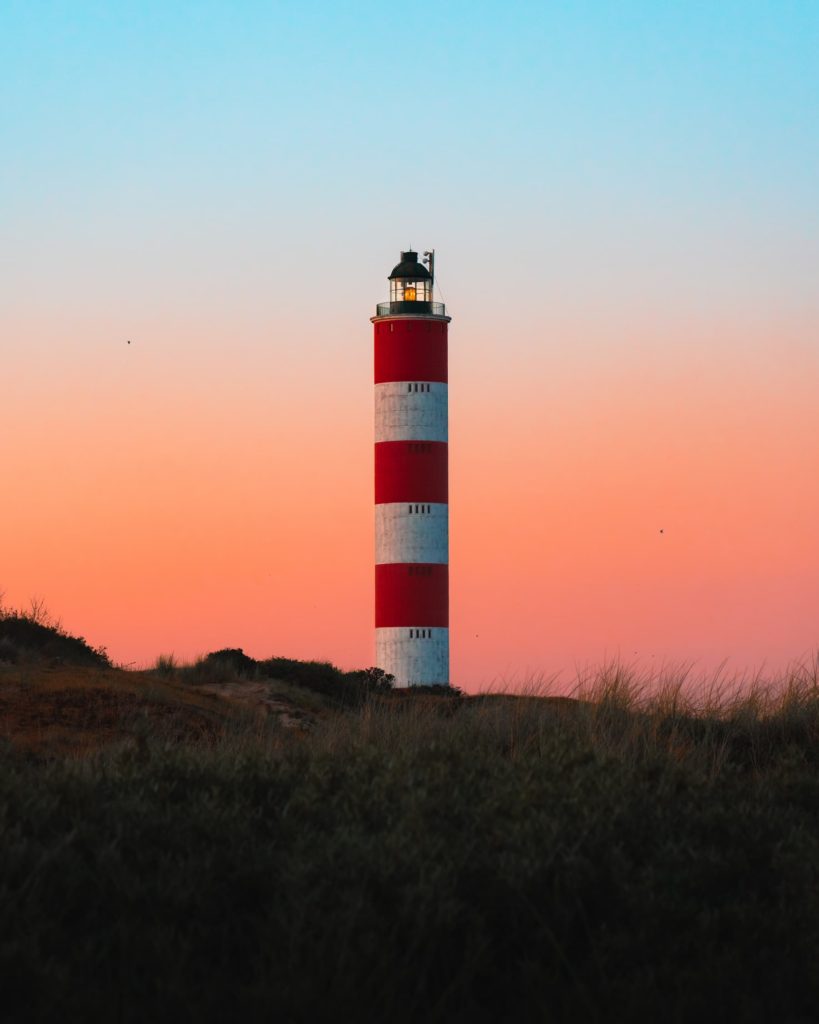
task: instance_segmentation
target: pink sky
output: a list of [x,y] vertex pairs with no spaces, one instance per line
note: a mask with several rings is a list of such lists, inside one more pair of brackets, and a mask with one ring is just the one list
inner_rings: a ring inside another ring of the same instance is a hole
[[[614,656],[643,664],[693,660],[705,670],[726,659],[732,667],[781,666],[819,648],[819,473],[819,408],[813,388],[818,368],[810,324],[690,324],[666,328],[645,318],[611,332],[595,322],[548,322],[499,338],[456,312],[451,329],[451,467],[452,679],[468,689],[542,673],[572,675],[575,666]],[[3,588],[9,605],[40,596],[67,627],[108,648],[115,661],[141,665],[170,650],[183,659],[223,646],[240,646],[253,655],[330,659],[347,668],[373,661],[371,324],[365,307],[358,324],[345,324],[323,366],[311,357],[322,345],[308,321],[288,326],[293,351],[285,360],[263,334],[233,342],[226,327],[187,324],[156,339],[92,338],[85,354],[54,338],[53,325],[16,324],[18,388],[4,406]]]

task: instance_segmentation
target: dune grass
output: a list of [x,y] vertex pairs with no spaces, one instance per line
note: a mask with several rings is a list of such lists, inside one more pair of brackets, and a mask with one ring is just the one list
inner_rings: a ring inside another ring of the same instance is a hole
[[154,723],[137,745],[82,760],[27,758],[7,748],[0,773],[0,974],[5,980],[4,1005],[21,1007],[17,1020],[314,1020],[783,1021],[813,1021],[819,998],[819,686],[815,665],[795,670],[768,689],[759,680],[743,693],[719,678],[710,690],[671,676],[662,681],[613,665],[579,680],[576,700],[546,698],[536,686],[528,695],[404,699],[372,694],[360,707],[321,717],[307,736],[257,718],[238,719],[219,735],[188,741]]

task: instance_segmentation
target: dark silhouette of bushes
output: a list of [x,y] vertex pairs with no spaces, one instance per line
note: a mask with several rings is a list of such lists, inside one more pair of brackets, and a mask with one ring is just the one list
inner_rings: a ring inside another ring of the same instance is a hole
[[197,683],[223,683],[240,680],[260,681],[277,680],[297,686],[327,698],[334,704],[344,707],[358,707],[370,696],[392,693],[393,677],[376,667],[346,672],[328,662],[308,661],[280,657],[258,660],[248,655],[240,648],[224,648],[207,654],[191,666],[175,667],[187,681]]
[[58,622],[39,620],[36,616],[16,611],[0,611],[0,661],[12,663],[34,660],[48,660],[67,665],[86,667],[110,667],[110,661],[104,647],[93,648],[83,637],[73,636],[62,628]]
[[208,654],[202,659],[201,664],[209,668],[227,669],[231,674],[248,678],[254,678],[257,673],[257,661],[244,653],[242,649],[225,648]]
[[359,706],[370,695],[391,692],[394,677],[375,667],[356,671],[345,672],[328,662],[304,661],[275,657],[256,663],[260,675],[285,681],[317,693],[345,706]]

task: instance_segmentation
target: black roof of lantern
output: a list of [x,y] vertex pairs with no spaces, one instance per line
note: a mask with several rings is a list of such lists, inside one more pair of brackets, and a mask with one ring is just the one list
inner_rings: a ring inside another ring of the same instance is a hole
[[401,252],[401,261],[394,268],[389,276],[388,280],[401,279],[420,280],[431,279],[431,275],[426,266],[418,261],[418,253],[414,251],[410,250]]

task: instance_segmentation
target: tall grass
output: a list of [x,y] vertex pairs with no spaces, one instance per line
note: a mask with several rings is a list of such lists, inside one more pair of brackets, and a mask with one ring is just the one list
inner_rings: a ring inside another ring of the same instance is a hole
[[582,679],[574,699],[488,694],[466,700],[373,694],[357,709],[321,717],[306,737],[254,717],[206,743],[183,743],[157,729],[135,746],[85,761],[33,763],[6,751],[0,781],[0,810],[7,840],[0,846],[0,974],[7,979],[6,1005],[25,1005],[25,1019],[144,1020],[292,1020],[497,1021],[796,1021],[814,1019],[819,995],[819,691],[815,664],[742,696],[719,676],[710,690],[669,674],[664,682],[615,665]]

